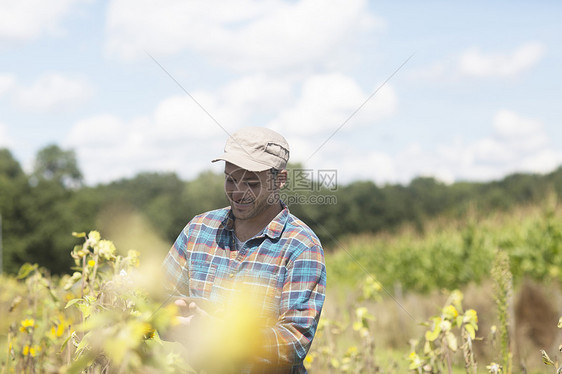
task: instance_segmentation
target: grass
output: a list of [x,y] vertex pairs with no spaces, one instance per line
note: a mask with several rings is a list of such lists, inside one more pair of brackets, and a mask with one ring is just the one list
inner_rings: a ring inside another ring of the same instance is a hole
[[[375,318],[369,325],[369,332],[375,344],[375,362],[384,373],[408,373],[409,339],[422,337],[425,328],[419,324],[439,312],[449,292],[459,287],[465,295],[464,306],[477,310],[479,319],[478,341],[474,342],[478,373],[487,373],[486,367],[491,361],[500,362],[500,345],[492,339],[491,328],[500,325],[490,275],[494,254],[499,247],[509,253],[514,280],[514,294],[510,302],[509,316],[512,326],[513,373],[545,373],[548,369],[542,362],[539,350],[544,348],[554,356],[561,341],[556,341],[556,324],[561,313],[560,304],[562,297],[562,210],[555,199],[549,197],[542,205],[518,207],[507,213],[480,214],[474,211],[465,218],[453,221],[441,218],[428,222],[423,233],[406,226],[394,234],[384,233],[353,236],[341,241],[339,249],[327,251],[326,260],[328,271],[328,293],[322,318],[341,323],[346,331],[331,338],[337,340],[332,357],[343,357],[348,347],[361,346],[361,340],[351,328],[354,310],[364,305]],[[382,284],[378,301],[360,301],[360,280],[369,274],[375,276]],[[457,355],[454,373],[466,373],[461,355]],[[321,338],[313,345],[324,345]],[[314,365],[308,365],[314,374]]]
[[[407,292],[399,298],[382,295],[380,300],[359,302],[359,289],[345,285],[333,285],[329,288],[322,319],[341,324],[341,332],[332,334],[331,339],[335,340],[334,347],[325,358],[316,357],[307,367],[311,373],[339,373],[344,371],[333,368],[316,371],[321,359],[327,360],[333,357],[343,357],[350,346],[361,347],[361,339],[352,328],[354,310],[359,306],[365,306],[376,319],[369,325],[369,332],[375,343],[375,362],[381,373],[409,373],[407,358],[410,352],[409,340],[421,338],[426,328],[420,324],[440,311],[449,293],[445,290],[426,293]],[[477,310],[479,319],[477,337],[482,339],[474,343],[476,359],[478,366],[478,373],[487,373],[486,365],[493,361],[499,362],[499,346],[492,341],[491,327],[498,324],[496,310],[491,281],[486,281],[479,285],[472,284],[462,288],[465,309],[472,308]],[[514,373],[524,373],[521,364],[525,365],[528,374],[546,372],[547,368],[542,362],[539,351],[541,347],[523,332],[517,336],[515,343],[518,347],[526,347],[525,351],[518,354],[515,347]],[[529,284],[540,289],[545,300],[562,300],[562,289],[559,284],[543,285],[528,281],[523,283],[515,291],[515,299],[520,298],[524,288]],[[462,354],[457,352],[452,373],[466,373],[462,359]],[[315,340],[311,351],[321,352],[326,345],[326,336],[319,335]],[[546,326],[556,335],[556,321]],[[549,352],[555,352],[557,345],[553,342]],[[517,321],[522,325],[529,321]]]

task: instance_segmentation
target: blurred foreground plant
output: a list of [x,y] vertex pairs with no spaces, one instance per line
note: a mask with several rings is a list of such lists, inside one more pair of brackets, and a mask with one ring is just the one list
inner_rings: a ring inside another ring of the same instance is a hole
[[176,307],[172,304],[162,307],[160,302],[154,301],[148,291],[140,287],[138,280],[139,254],[135,251],[129,251],[126,257],[118,255],[112,241],[102,240],[98,231],[91,231],[88,235],[81,233],[72,235],[84,239],[84,243],[75,247],[71,253],[76,263],[73,274],[56,280],[36,265],[24,264],[16,277],[26,285],[27,293],[15,296],[9,311],[11,320],[7,340],[7,358],[2,360],[2,372],[17,373],[23,372],[64,373],[97,373],[160,372],[172,373],[188,371],[189,367],[179,354],[172,351],[160,340],[156,330],[165,330],[175,321]]

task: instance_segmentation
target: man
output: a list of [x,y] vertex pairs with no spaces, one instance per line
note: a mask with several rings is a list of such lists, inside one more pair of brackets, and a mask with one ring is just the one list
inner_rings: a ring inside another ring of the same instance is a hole
[[[306,373],[303,362],[314,337],[325,298],[326,277],[323,250],[318,239],[311,229],[290,213],[287,207],[280,199],[280,190],[287,182],[286,166],[289,158],[289,145],[280,134],[266,128],[250,127],[241,129],[228,138],[222,155],[212,161],[225,161],[225,192],[231,206],[195,216],[182,231],[164,261],[167,276],[175,286],[175,291],[189,299],[175,301],[186,317],[181,320],[188,335],[196,321],[226,318],[230,311],[226,300],[234,294],[240,297],[260,295],[256,313],[262,323],[259,333],[260,348],[252,348],[253,354],[240,372],[251,373]],[[217,357],[234,346],[251,344],[243,339],[215,351]],[[236,284],[246,285],[242,292],[236,293]],[[211,307],[216,311],[210,313],[208,302],[221,307]],[[205,331],[198,331],[195,335],[205,337]]]

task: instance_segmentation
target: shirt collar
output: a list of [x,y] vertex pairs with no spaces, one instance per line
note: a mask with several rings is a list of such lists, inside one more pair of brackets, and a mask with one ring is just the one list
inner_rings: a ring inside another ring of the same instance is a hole
[[[289,217],[289,210],[287,206],[284,202],[280,201],[281,206],[282,210],[259,234],[254,237],[255,238],[266,236],[270,237],[272,239],[276,239],[280,237],[282,233],[286,223]],[[227,215],[223,222],[223,226],[226,230],[230,231],[234,231],[234,222],[235,218],[233,215],[230,206],[227,209]]]

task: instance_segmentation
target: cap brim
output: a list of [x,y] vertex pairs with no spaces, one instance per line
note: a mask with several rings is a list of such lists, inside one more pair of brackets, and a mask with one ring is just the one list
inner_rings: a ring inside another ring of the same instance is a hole
[[254,161],[245,157],[241,157],[236,155],[228,154],[225,153],[219,157],[212,160],[211,162],[224,161],[231,163],[245,170],[256,172],[259,172],[271,169],[273,167],[256,161]]

